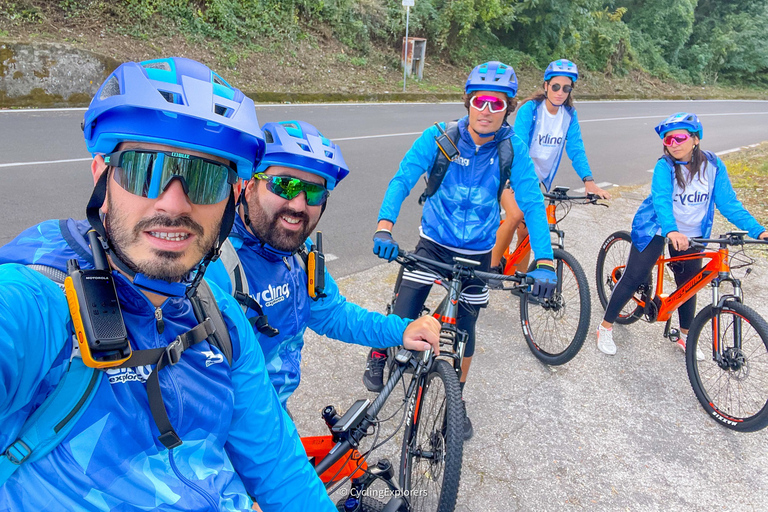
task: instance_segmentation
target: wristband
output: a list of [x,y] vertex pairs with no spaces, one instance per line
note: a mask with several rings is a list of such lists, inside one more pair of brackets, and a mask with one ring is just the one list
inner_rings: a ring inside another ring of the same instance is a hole
[[584,176],[586,177],[582,178],[583,183],[590,182],[594,182],[594,178],[591,176]]
[[540,262],[536,264],[536,269],[546,269],[555,272],[555,268],[553,264],[546,263],[542,262]]

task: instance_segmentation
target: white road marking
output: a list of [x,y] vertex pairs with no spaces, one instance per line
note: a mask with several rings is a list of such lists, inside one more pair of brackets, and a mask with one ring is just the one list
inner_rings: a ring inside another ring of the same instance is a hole
[[47,161],[27,162],[5,163],[0,164],[0,168],[7,167],[25,166],[36,165],[41,165],[62,163],[66,163],[88,161],[92,160],[92,158],[81,158],[77,159],[55,160]]

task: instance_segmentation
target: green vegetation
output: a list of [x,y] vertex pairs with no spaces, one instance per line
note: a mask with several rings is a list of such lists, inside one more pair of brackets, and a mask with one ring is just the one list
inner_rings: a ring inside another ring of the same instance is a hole
[[[429,39],[430,50],[452,64],[468,68],[479,61],[493,58],[516,66],[527,65],[541,69],[554,58],[567,57],[578,63],[585,71],[620,77],[642,70],[656,77],[696,85],[720,83],[768,85],[768,3],[764,0],[418,0],[411,12],[410,34]],[[405,15],[399,0],[127,0],[118,3],[105,0],[0,0],[0,18],[13,25],[38,23],[52,13],[68,19],[93,20],[98,14],[112,19],[108,30],[149,42],[154,37],[181,34],[189,41],[207,45],[214,41],[233,54],[228,63],[234,67],[245,55],[262,50],[264,41],[282,37],[301,42],[310,33],[327,35],[341,42],[352,53],[343,57],[354,66],[365,66],[375,46],[398,47],[404,33]]]
[[729,175],[738,197],[749,211],[764,225],[768,225],[768,203],[764,200],[768,190],[768,142],[763,142],[757,146],[722,156],[723,160],[727,167]]

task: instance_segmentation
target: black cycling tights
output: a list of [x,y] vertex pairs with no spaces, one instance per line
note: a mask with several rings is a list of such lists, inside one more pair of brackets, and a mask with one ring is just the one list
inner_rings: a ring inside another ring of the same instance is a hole
[[[402,279],[393,313],[403,318],[417,318],[428,296],[431,289],[431,284],[421,284]],[[459,313],[457,319],[457,328],[468,332],[468,338],[464,353],[464,357],[470,357],[474,354],[476,335],[476,326],[479,310],[478,306],[474,306],[459,302]]]
[[[603,319],[611,323],[615,322],[621,310],[625,306],[639,286],[648,279],[656,261],[663,251],[665,238],[657,235],[642,252],[632,245],[625,271],[613,291]],[[702,259],[695,259],[671,264],[677,286],[680,286],[700,271],[702,267]],[[678,308],[679,323],[682,329],[689,329],[695,315],[696,303],[695,295]],[[685,251],[677,251],[670,244],[669,253],[672,257],[700,252],[689,248]]]

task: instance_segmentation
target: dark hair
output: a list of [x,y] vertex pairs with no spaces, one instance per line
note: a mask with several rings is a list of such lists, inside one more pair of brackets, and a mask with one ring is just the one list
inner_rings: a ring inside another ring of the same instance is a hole
[[[700,144],[698,142],[694,147],[691,159],[688,165],[685,166],[681,164],[674,163],[675,180],[682,190],[685,190],[687,183],[691,182],[699,176],[703,171],[703,165],[706,159],[706,158],[700,148]],[[673,163],[675,160],[666,146],[664,146],[664,154],[672,158]],[[683,167],[687,167],[689,180],[686,181],[683,171]],[[690,132],[689,135],[698,137],[698,135]]]
[[[534,93],[519,104],[521,105],[529,101],[533,101],[540,102],[546,100],[546,93],[543,88],[543,84],[542,85],[542,89]],[[567,97],[563,105],[569,107],[573,107],[573,96],[571,92]],[[574,86],[573,80],[571,80],[571,85]],[[543,83],[548,83],[550,81],[546,81]]]
[[[507,103],[507,109],[504,118],[505,123],[510,114],[514,112],[518,104],[518,98],[509,98],[508,95],[506,99]],[[471,93],[464,93],[463,100],[465,108],[469,111],[470,107],[470,100],[475,91]]]

